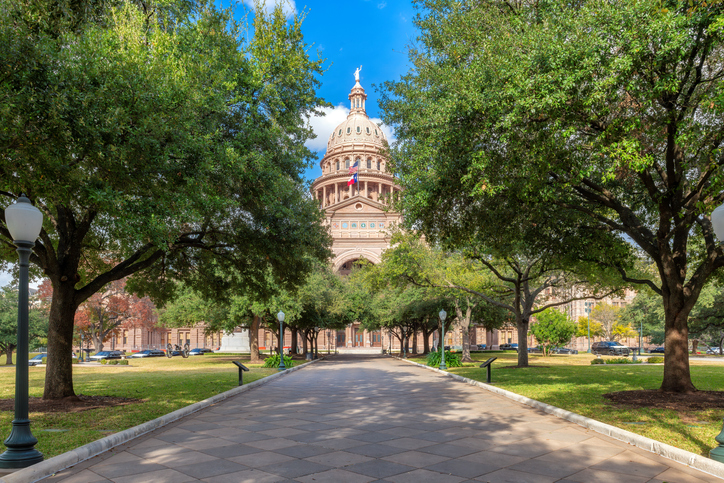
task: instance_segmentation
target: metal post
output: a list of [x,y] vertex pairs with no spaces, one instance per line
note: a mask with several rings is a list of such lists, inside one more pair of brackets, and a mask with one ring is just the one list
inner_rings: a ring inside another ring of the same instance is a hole
[[284,363],[284,348],[283,350],[284,335],[283,320],[284,322],[285,315],[281,310],[277,315],[278,320],[280,325],[279,330],[280,357],[280,362],[278,368],[279,371],[283,371],[287,369]]
[[587,313],[588,323],[588,346],[587,353],[591,353],[591,348],[590,327],[590,318],[591,308],[592,302],[584,302],[585,308],[585,312]]
[[29,416],[29,317],[29,259],[35,242],[15,241],[20,260],[18,304],[16,367],[14,418],[10,435],[4,442],[7,449],[4,453],[0,454],[0,468],[25,468],[43,460],[43,454],[34,448],[38,441],[31,432]]
[[442,334],[440,347],[441,349],[441,362],[439,368],[441,370],[446,370],[447,368],[445,362],[445,349],[444,345],[445,337],[445,321],[447,314],[444,310],[440,310],[439,316],[441,321],[442,329]]

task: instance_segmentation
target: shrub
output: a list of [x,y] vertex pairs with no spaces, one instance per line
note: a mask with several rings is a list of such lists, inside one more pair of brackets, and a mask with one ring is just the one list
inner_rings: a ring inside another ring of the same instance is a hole
[[596,358],[596,359],[591,360],[591,364],[594,365],[605,364],[605,360],[604,359],[600,359]]
[[101,359],[100,362],[103,366],[104,365],[108,364],[109,361],[106,359]]
[[650,357],[647,359],[647,363],[655,364],[658,363],[663,363],[664,361],[664,357],[654,356],[655,357]]
[[[263,367],[268,368],[274,368],[279,366],[280,362],[280,358],[279,354],[275,354],[266,358],[264,362]],[[287,368],[290,368],[294,366],[294,362],[292,360],[290,356],[284,355],[284,363]]]
[[[462,363],[460,359],[459,355],[452,353],[449,351],[445,351],[445,363],[447,367],[462,367]],[[441,359],[441,351],[436,351],[428,354],[426,361],[426,365],[433,367],[439,367]]]
[[41,361],[42,364],[47,364],[47,357],[43,357]]
[[621,357],[617,358],[612,358],[607,360],[605,364],[631,364],[640,363],[643,361],[639,360],[633,361],[634,360],[630,359],[624,357]]

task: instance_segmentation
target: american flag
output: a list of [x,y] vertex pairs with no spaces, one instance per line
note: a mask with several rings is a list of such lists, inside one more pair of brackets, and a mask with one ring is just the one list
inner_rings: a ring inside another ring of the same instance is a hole
[[349,174],[353,174],[357,172],[358,170],[358,161],[354,161],[356,162],[349,168]]

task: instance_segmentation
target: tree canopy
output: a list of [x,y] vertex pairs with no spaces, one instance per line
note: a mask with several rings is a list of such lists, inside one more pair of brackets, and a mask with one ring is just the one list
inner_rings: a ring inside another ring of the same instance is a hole
[[[417,0],[419,36],[410,56],[412,67],[407,75],[384,86],[383,119],[395,128],[398,141],[392,150],[392,163],[404,190],[403,206],[407,222],[420,228],[425,235],[460,246],[471,231],[490,244],[524,239],[528,246],[545,246],[562,255],[612,266],[626,282],[644,284],[660,296],[665,313],[666,353],[662,390],[677,392],[693,391],[688,362],[688,316],[707,279],[724,264],[724,255],[713,234],[709,213],[724,200],[722,143],[724,138],[723,42],[724,2],[654,1],[533,2],[437,0]],[[631,260],[638,250],[652,261],[661,279],[660,285],[631,271]]]
[[[59,355],[48,365],[44,398],[73,397],[70,351],[75,308],[112,281],[128,277],[128,289],[161,303],[172,296],[179,280],[211,297],[227,295],[229,287],[263,293],[268,292],[267,272],[279,283],[291,288],[304,280],[313,260],[326,260],[329,237],[321,225],[321,215],[300,176],[313,155],[303,144],[313,135],[307,120],[323,102],[316,94],[323,62],[309,58],[299,16],[287,20],[280,6],[268,15],[259,5],[250,25],[236,23],[231,10],[221,10],[208,0],[151,2],[35,1],[4,3],[0,23],[0,125],[0,197],[3,208],[24,192],[44,213],[45,223],[30,260],[53,284],[53,299],[50,311],[49,350]],[[0,210],[0,267],[15,259],[11,241]]]

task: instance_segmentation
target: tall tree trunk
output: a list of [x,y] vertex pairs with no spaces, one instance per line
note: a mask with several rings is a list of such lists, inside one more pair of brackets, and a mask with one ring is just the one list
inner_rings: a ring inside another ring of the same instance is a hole
[[418,339],[418,335],[417,330],[414,330],[413,332],[413,336],[411,348],[412,353],[416,354],[418,351],[417,352]]
[[470,353],[470,335],[469,324],[465,323],[461,326],[462,338],[462,355],[461,362],[473,362]]
[[429,340],[431,332],[427,330],[423,329],[422,331],[423,337],[423,354],[428,354],[430,351],[430,345]]
[[529,367],[527,345],[527,338],[529,327],[529,318],[517,317],[518,319],[517,323],[518,341],[518,363],[517,367]]
[[660,390],[665,392],[688,393],[697,391],[691,380],[689,363],[688,340],[688,319],[689,311],[672,303],[665,304],[665,342],[664,375]]
[[291,355],[293,355],[297,354],[298,342],[298,329],[294,326],[291,330]]
[[260,361],[259,344],[259,340],[258,336],[259,332],[260,320],[259,316],[253,315],[252,322],[249,331],[250,357],[251,362],[256,362]]
[[65,282],[53,283],[53,295],[49,315],[48,344],[48,353],[53,355],[46,367],[45,380],[43,399],[47,400],[76,397],[73,387],[72,360],[72,345],[75,313],[78,305],[75,301],[74,281],[69,280]]
[[303,334],[303,354],[306,358],[306,356],[308,352],[308,335],[306,331],[303,331],[302,336]]

